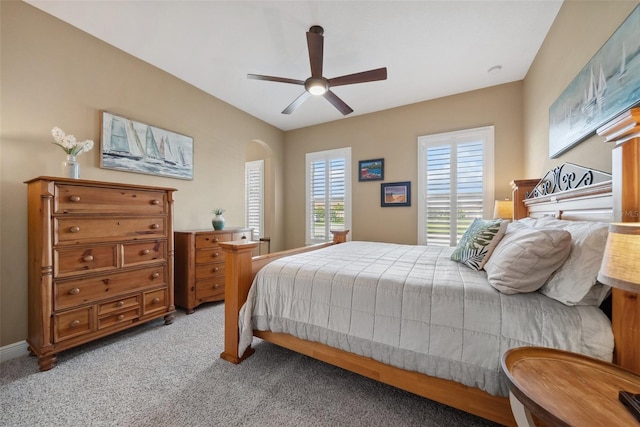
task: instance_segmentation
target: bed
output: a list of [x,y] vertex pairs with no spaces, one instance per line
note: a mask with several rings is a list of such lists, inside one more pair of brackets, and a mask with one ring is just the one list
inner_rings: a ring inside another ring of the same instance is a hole
[[[594,171],[576,172],[572,166],[556,168],[541,180],[519,180],[512,183],[515,221],[507,226],[486,262],[495,264],[476,270],[450,258],[456,248],[443,248],[382,244],[374,242],[346,242],[346,232],[333,233],[335,242],[252,258],[253,242],[231,242],[226,244],[225,349],[220,357],[233,363],[239,363],[254,352],[250,345],[253,336],[505,425],[514,425],[504,379],[499,368],[500,355],[509,348],[527,345],[556,347],[626,364],[629,369],[636,369],[637,327],[640,317],[634,315],[630,325],[618,318],[623,313],[627,316],[638,311],[634,294],[613,292],[611,323],[599,306],[609,290],[596,283],[588,283],[587,292],[576,298],[552,287],[544,292],[527,290],[514,294],[508,282],[500,279],[505,270],[498,261],[508,256],[506,241],[520,241],[518,234],[558,227],[566,232],[544,232],[567,243],[566,233],[571,245],[576,245],[574,237],[595,224],[594,233],[582,234],[587,238],[603,231],[602,224],[616,219],[617,212],[632,209],[619,203],[637,203],[637,197],[619,196],[637,193],[637,138],[635,151],[625,148],[619,157],[626,171],[635,167],[636,174],[622,173],[615,159],[613,179],[604,176],[594,180]],[[561,265],[551,272],[556,275],[577,251],[572,246]],[[421,342],[413,337],[415,333],[429,336]],[[348,327],[337,321],[342,318],[349,319]],[[575,274],[575,265],[564,273]],[[393,282],[401,282],[400,291],[394,287]],[[589,294],[591,302],[580,304]],[[564,325],[569,333],[564,332],[556,325]]]

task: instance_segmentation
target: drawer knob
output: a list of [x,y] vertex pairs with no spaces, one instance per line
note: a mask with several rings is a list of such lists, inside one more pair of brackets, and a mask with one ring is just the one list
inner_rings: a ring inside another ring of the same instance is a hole
[[217,267],[215,267],[211,270],[214,272],[218,272],[219,270],[219,268]]
[[74,328],[80,325],[80,321],[79,320],[76,320],[72,321],[69,325],[70,328]]
[[160,200],[156,199],[152,199],[150,203],[153,205],[158,205],[160,204]]
[[117,316],[117,320],[120,321],[124,319],[124,315],[122,314],[121,314]]
[[74,202],[79,202],[81,200],[80,196],[74,195],[73,195],[69,197],[69,201]]
[[83,257],[83,261],[88,262],[90,262],[94,260],[94,257],[91,255],[87,255]]
[[151,252],[147,249],[145,249],[141,251],[140,254],[143,255],[147,255]]
[[215,252],[212,254],[213,259],[214,258],[215,258],[219,256],[219,253]]
[[69,290],[68,294],[73,295],[79,294],[80,293],[80,289],[78,288],[74,288],[70,290]]
[[217,283],[215,283],[213,287],[215,289],[217,289],[221,286]]
[[124,304],[124,301],[119,301],[114,305],[119,308],[124,306],[125,302]]
[[156,279],[160,277],[160,274],[158,272],[154,272],[151,276],[152,279]]
[[218,243],[219,241],[219,240],[217,237],[213,239],[214,244],[215,243]]
[[73,226],[69,228],[69,231],[72,233],[78,233],[80,231],[80,227],[76,226]]
[[153,298],[151,302],[153,304],[157,304],[161,301],[160,300],[157,296],[156,298]]
[[150,228],[156,230],[154,229],[159,229],[160,227],[160,225],[159,224],[155,224],[155,223],[151,225]]

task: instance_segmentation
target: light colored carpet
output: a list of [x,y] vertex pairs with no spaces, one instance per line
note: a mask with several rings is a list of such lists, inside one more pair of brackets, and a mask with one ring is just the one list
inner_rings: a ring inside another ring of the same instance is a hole
[[201,305],[191,316],[179,310],[173,324],[166,326],[158,320],[60,354],[55,369],[39,373],[35,357],[25,356],[0,363],[0,426],[10,426],[315,426],[490,426],[494,424],[468,414],[376,382],[265,342],[257,341],[255,354],[240,365],[234,365],[218,358],[223,346],[223,303]]

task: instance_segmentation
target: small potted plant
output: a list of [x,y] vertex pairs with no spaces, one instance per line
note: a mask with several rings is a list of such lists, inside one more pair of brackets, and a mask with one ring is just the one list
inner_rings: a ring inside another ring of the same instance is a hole
[[220,208],[216,208],[211,211],[215,216],[212,220],[212,225],[215,230],[223,230],[225,225],[226,220],[222,216],[222,215],[225,211],[226,210]]

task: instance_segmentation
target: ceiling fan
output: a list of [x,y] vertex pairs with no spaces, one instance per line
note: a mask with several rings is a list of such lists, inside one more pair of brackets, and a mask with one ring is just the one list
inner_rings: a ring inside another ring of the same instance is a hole
[[294,111],[311,95],[322,95],[336,108],[345,116],[354,111],[346,103],[331,91],[331,87],[345,85],[382,80],[386,80],[387,76],[387,71],[386,67],[371,70],[328,79],[323,76],[323,47],[324,39],[323,35],[324,31],[321,26],[313,25],[306,34],[311,72],[311,77],[305,80],[300,80],[288,78],[253,74],[248,74],[247,78],[252,79],[303,85],[306,90],[288,106],[281,112],[284,114],[290,114]]

